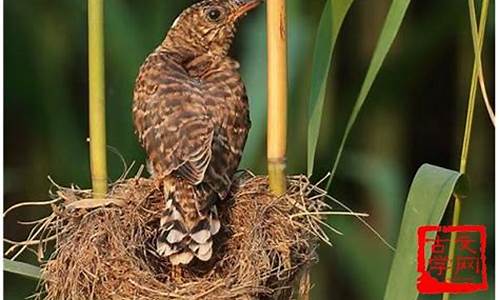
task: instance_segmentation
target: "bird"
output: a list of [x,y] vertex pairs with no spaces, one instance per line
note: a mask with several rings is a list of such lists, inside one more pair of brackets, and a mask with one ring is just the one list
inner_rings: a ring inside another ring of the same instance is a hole
[[135,83],[132,110],[134,127],[140,143],[146,152],[148,169],[163,191],[165,206],[161,215],[154,244],[156,253],[174,265],[187,265],[195,258],[204,262],[209,261],[213,254],[213,237],[222,229],[216,208],[219,202],[227,199],[234,175],[239,165],[250,128],[249,103],[244,83],[239,73],[240,64],[228,54],[240,20],[260,4],[262,0],[205,0],[196,3],[184,10],[174,22],[161,43],[145,60],[139,70]]

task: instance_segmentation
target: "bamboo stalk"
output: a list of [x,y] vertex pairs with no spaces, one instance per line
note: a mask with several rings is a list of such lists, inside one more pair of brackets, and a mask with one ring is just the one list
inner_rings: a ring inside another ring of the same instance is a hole
[[267,2],[267,36],[268,58],[268,123],[267,144],[268,168],[270,187],[273,193],[280,196],[286,192],[286,180],[285,171],[286,163],[287,113],[287,87],[288,83],[287,74],[287,41],[286,18],[286,7],[285,0],[271,0]]
[[[479,39],[473,38],[474,44],[475,52],[475,57],[469,96],[466,122],[463,141],[460,164],[460,173],[465,174],[467,170],[467,166],[470,142],[474,117],[474,113],[476,100],[478,80],[480,80],[480,62],[479,58],[481,54],[484,41],[484,37],[489,4],[489,0],[483,0],[482,5],[479,29]],[[453,271],[453,264],[456,246],[456,232],[452,232],[450,238],[450,245],[448,253],[448,262],[445,277],[445,282],[451,282]],[[462,199],[455,195],[454,207],[452,221],[452,226],[456,226],[460,223],[461,205]],[[468,1],[472,35],[474,36],[478,34],[475,32],[477,28],[475,13],[474,5],[474,0],[470,0]],[[442,299],[445,300],[450,300],[450,293],[444,293]]]
[[[286,165],[287,120],[287,94],[288,90],[287,61],[287,37],[286,0],[270,0],[266,2],[267,4],[267,38],[268,60],[268,120],[267,143],[268,168],[270,188],[273,193],[278,196],[283,195],[286,191],[286,175],[285,171]],[[309,270],[306,270],[302,275],[299,284],[299,297],[303,300],[309,300],[310,280]]]
[[105,110],[105,89],[104,66],[104,33],[103,26],[104,13],[103,0],[88,0],[88,30],[89,64],[89,108],[90,154],[91,172],[93,193],[93,197],[98,198],[104,198],[107,193],[107,170],[106,147]]

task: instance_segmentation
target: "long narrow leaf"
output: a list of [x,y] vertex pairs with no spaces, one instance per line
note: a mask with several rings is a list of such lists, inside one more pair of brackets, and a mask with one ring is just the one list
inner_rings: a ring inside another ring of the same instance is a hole
[[314,160],[320,129],[322,115],[325,97],[327,80],[329,75],[333,52],[337,38],[345,17],[351,6],[353,0],[328,0],[323,11],[319,26],[315,44],[312,73],[311,90],[308,109],[309,117],[308,127],[307,170],[308,176],[311,176],[314,168]]
[[41,278],[41,271],[39,267],[29,264],[21,262],[9,260],[10,259],[3,259],[4,271],[24,276],[34,280],[40,280]]
[[[418,171],[414,179],[410,189],[404,212],[398,239],[397,248],[394,256],[386,289],[384,300],[397,300],[404,299],[408,300],[417,299],[418,293],[416,286],[417,274],[417,233],[418,227],[425,225],[438,225],[443,217],[446,208],[454,192],[463,194],[465,185],[461,175],[459,172],[425,164]],[[427,244],[425,252],[428,260],[430,244]]]
[[337,168],[345,146],[348,137],[363,105],[373,84],[391,46],[398,32],[411,0],[393,0],[387,16],[369,67],[364,81],[357,99],[350,117],[335,160],[327,187],[329,187]]

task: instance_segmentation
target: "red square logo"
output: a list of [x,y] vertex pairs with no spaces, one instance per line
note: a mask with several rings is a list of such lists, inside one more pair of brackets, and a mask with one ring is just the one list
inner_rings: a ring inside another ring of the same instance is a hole
[[[486,231],[485,226],[477,225],[465,225],[463,226],[423,226],[418,229],[418,242],[417,271],[421,274],[417,280],[417,289],[421,294],[464,293],[470,293],[479,291],[483,291],[488,289],[485,252],[486,248]],[[453,262],[450,265],[450,260],[448,256],[450,243],[450,236],[452,232],[456,232],[456,239]],[[452,275],[451,280],[447,281],[445,279],[446,272],[450,267],[452,270]],[[430,253],[426,253],[426,245],[431,245],[430,249]]]

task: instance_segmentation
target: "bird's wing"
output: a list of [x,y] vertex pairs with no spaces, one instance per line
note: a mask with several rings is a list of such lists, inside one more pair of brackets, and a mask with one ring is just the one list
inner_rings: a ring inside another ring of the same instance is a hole
[[183,177],[193,184],[199,184],[203,179],[212,155],[212,142],[214,134],[214,127],[210,118],[207,113],[202,93],[194,80],[188,76],[184,69],[167,57],[155,54],[149,57],[142,67],[136,83],[134,94],[134,123],[141,142],[146,151],[155,171],[165,175],[175,174]]
[[238,70],[239,64],[231,59],[227,58],[222,61],[212,70],[212,74],[206,78],[205,82],[207,87],[205,93],[209,102],[207,108],[211,114],[215,116],[218,126],[214,135],[212,149],[214,159],[208,168],[206,177],[204,181],[209,185],[211,189],[217,193],[221,199],[225,199],[232,184],[233,176],[239,164],[250,126],[248,107],[248,101],[244,84],[240,77]]

